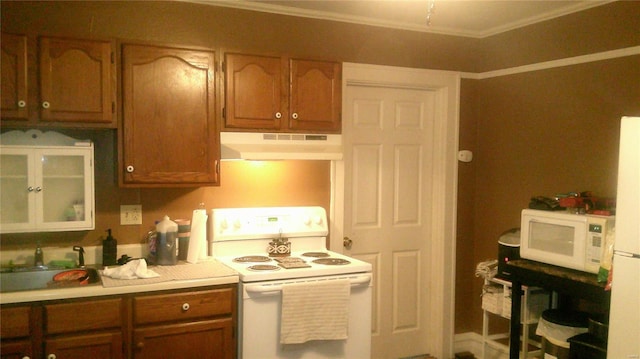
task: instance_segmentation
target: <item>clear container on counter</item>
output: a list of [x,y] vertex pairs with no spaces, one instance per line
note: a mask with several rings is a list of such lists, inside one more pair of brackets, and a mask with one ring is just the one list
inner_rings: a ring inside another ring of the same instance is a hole
[[156,265],[176,265],[177,260],[178,225],[167,216],[164,216],[163,220],[156,224],[156,238],[155,242],[156,246]]

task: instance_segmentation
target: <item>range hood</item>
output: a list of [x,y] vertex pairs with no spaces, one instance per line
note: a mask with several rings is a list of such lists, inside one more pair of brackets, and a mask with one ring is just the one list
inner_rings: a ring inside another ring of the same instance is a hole
[[342,136],[338,134],[313,134],[279,133],[220,132],[221,146],[221,159],[226,160],[236,159],[255,160],[339,160],[343,159],[342,144]]

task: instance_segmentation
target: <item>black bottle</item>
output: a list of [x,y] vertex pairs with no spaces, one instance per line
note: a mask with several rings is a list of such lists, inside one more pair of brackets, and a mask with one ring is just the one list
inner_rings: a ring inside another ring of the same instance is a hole
[[117,241],[112,237],[111,233],[111,229],[107,229],[108,234],[107,238],[103,242],[103,263],[102,261],[103,266],[117,265]]

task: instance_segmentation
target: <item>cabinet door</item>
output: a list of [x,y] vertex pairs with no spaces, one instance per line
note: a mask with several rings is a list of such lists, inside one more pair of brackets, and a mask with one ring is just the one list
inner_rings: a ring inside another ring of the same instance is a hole
[[3,34],[2,35],[0,68],[1,66],[1,108],[0,110],[2,118],[24,120],[28,120],[27,93],[27,57],[26,36],[21,35]]
[[123,346],[122,333],[118,332],[110,332],[108,333],[103,333],[61,337],[45,339],[45,358],[52,359],[119,359],[123,358]]
[[35,163],[33,159],[34,154],[32,150],[21,148],[14,148],[2,147],[0,155],[0,189],[0,213],[0,232],[11,232],[26,231],[35,227],[36,195],[42,189],[37,187],[35,177]]
[[37,163],[36,167],[36,190],[41,187],[41,192],[36,194],[36,199],[39,203],[36,214],[36,222],[41,229],[45,228],[49,230],[94,229],[93,212],[93,163],[92,148],[72,148],[70,149],[49,149],[38,152],[35,159]]
[[125,187],[166,186],[177,185],[190,186],[218,184],[217,166],[220,156],[219,136],[215,123],[215,96],[214,65],[215,57],[213,52],[164,47],[124,44],[122,53],[123,61],[122,77],[123,89],[123,135],[121,142],[120,184]]
[[290,102],[290,116],[288,120],[288,127],[292,130],[298,130],[315,132],[341,133],[341,108],[342,68],[340,63],[332,62],[313,61],[292,59],[290,63],[290,79],[291,83]]
[[31,313],[32,307],[27,305],[28,306],[23,306],[8,308],[3,308],[0,312],[0,320],[2,324],[0,327],[0,336],[4,339],[27,337],[31,336],[30,323]]
[[284,84],[281,58],[277,57],[259,56],[235,54],[225,54],[225,76],[226,82],[225,101],[225,127],[231,129],[253,129],[278,130],[282,128],[288,116]]
[[0,311],[0,358],[5,359],[15,359],[34,358],[30,337],[33,333],[30,326],[32,308],[29,304],[25,306],[11,307],[3,307]]
[[114,78],[112,68],[112,43],[105,41],[96,41],[42,37],[40,41],[40,75],[41,121],[57,121],[81,123],[101,123],[110,124],[114,123]]
[[11,341],[5,340],[0,341],[0,358],[5,359],[27,359],[34,358],[33,351],[29,340]]
[[233,323],[231,318],[203,321],[150,327],[134,330],[133,357],[137,359],[154,359],[158,358],[189,359],[193,358],[212,359],[230,359],[235,357],[235,342],[233,336]]
[[26,147],[3,147],[0,156],[2,163],[0,170],[0,184],[3,188],[0,192],[0,209],[3,213],[0,217],[0,233],[45,231],[85,230],[94,229],[93,148],[71,147],[67,149],[33,149]]

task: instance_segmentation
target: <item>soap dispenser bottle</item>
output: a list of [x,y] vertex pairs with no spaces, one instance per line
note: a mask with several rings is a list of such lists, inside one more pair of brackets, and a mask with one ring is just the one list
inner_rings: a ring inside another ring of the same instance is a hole
[[117,241],[112,237],[111,233],[111,229],[107,229],[108,237],[104,240],[102,245],[103,255],[103,266],[117,265]]
[[39,242],[38,241],[34,256],[34,264],[36,267],[40,267],[44,266],[43,253],[43,251]]

